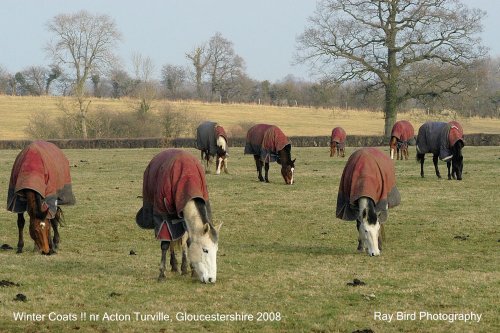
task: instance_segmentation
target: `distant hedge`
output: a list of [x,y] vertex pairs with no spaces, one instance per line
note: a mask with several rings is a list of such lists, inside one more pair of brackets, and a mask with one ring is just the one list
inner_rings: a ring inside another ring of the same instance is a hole
[[[163,138],[144,138],[130,139],[124,138],[122,139],[68,139],[46,140],[55,144],[62,149],[101,149],[124,148],[148,148],[177,147],[188,148],[195,147],[195,138],[180,138],[168,141]],[[351,147],[388,146],[388,139],[382,136],[371,136],[349,135],[346,140],[346,146]],[[289,138],[293,146],[300,147],[328,147],[330,143],[330,136],[293,136]],[[500,134],[469,134],[465,136],[465,140],[466,146],[500,146]],[[0,149],[21,149],[33,141],[31,140],[0,140]],[[245,138],[231,138],[228,146],[241,147],[245,146]]]

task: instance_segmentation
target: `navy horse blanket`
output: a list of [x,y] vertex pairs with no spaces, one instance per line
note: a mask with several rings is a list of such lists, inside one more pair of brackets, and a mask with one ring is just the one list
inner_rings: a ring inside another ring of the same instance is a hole
[[277,126],[265,124],[259,124],[250,128],[247,133],[244,154],[250,154],[260,156],[261,160],[265,162],[273,162],[277,160],[279,151],[283,150],[287,145],[291,145],[287,137]]
[[341,127],[336,127],[332,130],[331,137],[331,143],[332,145],[335,141],[337,143],[337,147],[341,149],[345,148],[346,133],[344,129]]
[[408,145],[415,145],[414,130],[412,125],[409,121],[401,120],[396,122],[393,126],[391,133],[391,137],[395,137],[397,140],[397,144],[400,149],[404,148],[408,149]]
[[349,158],[344,168],[340,183],[337,200],[336,217],[347,221],[356,220],[358,216],[357,200],[362,197],[370,197],[374,202],[377,213],[380,213],[379,222],[385,222],[387,218],[387,210],[400,204],[401,199],[400,194],[396,186],[395,168],[393,163],[390,158],[377,148],[363,148],[354,152]]
[[419,128],[416,147],[419,154],[431,153],[434,155],[438,155],[441,160],[446,161],[453,157],[451,149],[458,140],[464,141],[462,128],[459,123],[453,122],[448,123],[444,122],[426,122]]
[[181,237],[186,230],[182,212],[188,201],[195,198],[200,198],[208,204],[209,198],[205,176],[204,172],[200,163],[193,155],[180,149],[167,149],[157,155],[151,160],[144,173],[143,182],[143,206],[136,215],[136,223],[141,227],[147,229],[155,229],[155,237],[160,240],[175,240]]
[[27,210],[27,201],[23,195],[22,190],[28,189],[36,191],[43,198],[42,207],[43,211],[49,210],[47,216],[51,219],[55,217],[58,205],[73,205],[76,201],[72,190],[69,161],[61,150],[53,144],[45,141],[38,140],[33,142],[23,149],[16,157],[11,173],[8,190],[7,203],[7,210],[16,213],[21,213]]
[[[201,124],[197,127],[196,148],[206,153],[211,156],[215,156],[217,153],[217,139],[219,136],[223,137],[228,143],[228,139],[225,131],[223,127],[217,124],[216,122],[206,121]],[[226,151],[227,153],[227,146]]]

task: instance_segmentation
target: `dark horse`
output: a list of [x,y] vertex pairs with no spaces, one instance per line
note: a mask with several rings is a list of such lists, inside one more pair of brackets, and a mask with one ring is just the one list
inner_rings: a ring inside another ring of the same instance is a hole
[[330,157],[331,157],[335,156],[335,152],[336,152],[338,157],[344,157],[345,155],[345,146],[346,134],[345,130],[341,127],[335,127],[332,131],[331,135],[330,150]]
[[[244,153],[254,155],[259,181],[269,182],[268,174],[269,170],[269,163],[275,161],[281,165],[281,173],[286,184],[293,184],[294,180],[295,159],[291,159],[291,145],[286,136],[277,126],[264,124],[258,124],[249,129],[247,133],[246,142]],[[266,176],[262,177],[262,168],[264,165],[265,175]]]
[[404,157],[408,161],[408,145],[415,145],[414,130],[412,125],[409,121],[401,120],[396,122],[393,126],[391,133],[391,138],[389,143],[390,149],[390,153],[391,159],[394,159],[394,152],[396,149],[397,155],[397,160],[403,160]]
[[462,180],[463,159],[462,150],[464,146],[463,131],[461,126],[456,120],[448,123],[444,122],[425,122],[419,129],[417,139],[417,161],[419,161],[421,166],[421,177],[425,177],[423,167],[426,153],[433,153],[433,163],[435,168],[436,176],[441,179],[441,176],[438,167],[438,158],[446,162],[448,171],[448,179],[452,179]]
[[[28,212],[30,222],[29,231],[32,239],[43,254],[53,254],[58,247],[60,240],[58,228],[62,220],[62,211],[59,205],[71,205],[76,202],[72,192],[69,162],[61,150],[51,143],[43,141],[35,141],[22,150],[16,158],[12,169],[8,192],[7,209],[18,214],[17,221],[19,236],[17,253],[22,253],[24,245],[23,231],[25,223],[24,212]],[[54,229],[54,238],[50,237],[51,229]]]

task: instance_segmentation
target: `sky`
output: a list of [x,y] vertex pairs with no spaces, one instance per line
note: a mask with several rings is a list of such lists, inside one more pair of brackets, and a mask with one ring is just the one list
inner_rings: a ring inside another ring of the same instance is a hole
[[[43,49],[51,37],[45,25],[55,16],[62,13],[69,14],[84,9],[93,14],[106,14],[113,18],[123,37],[116,51],[128,73],[132,73],[131,57],[135,53],[151,58],[155,66],[157,78],[162,66],[168,64],[184,66],[190,64],[184,55],[196,46],[208,41],[215,33],[220,32],[224,38],[232,42],[235,52],[244,59],[248,76],[258,81],[266,80],[278,82],[290,74],[299,79],[314,80],[309,75],[307,65],[293,65],[297,45],[296,38],[306,29],[308,16],[313,15],[316,5],[316,0],[126,0],[0,0],[0,66],[12,73],[23,70],[29,66],[47,66],[51,63]],[[461,0],[468,6],[485,10],[487,15],[483,22],[483,31],[481,35],[484,45],[490,48],[490,54],[494,57],[500,56],[500,0]]]

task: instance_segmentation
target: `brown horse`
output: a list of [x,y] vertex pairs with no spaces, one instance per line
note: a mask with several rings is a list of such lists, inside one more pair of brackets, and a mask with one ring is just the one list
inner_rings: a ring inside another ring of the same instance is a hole
[[[17,252],[22,253],[24,245],[23,231],[25,223],[23,212],[27,211],[30,219],[30,236],[43,254],[53,254],[58,247],[60,240],[58,227],[62,219],[62,211],[59,205],[71,205],[76,202],[72,192],[69,162],[60,149],[51,143],[43,141],[35,141],[22,150],[17,156],[12,169],[8,192],[7,209],[18,214],[17,222],[19,234]],[[54,229],[54,238],[50,239],[51,229]]]
[[[269,163],[275,161],[281,165],[281,173],[286,184],[292,185],[294,181],[295,160],[291,159],[291,145],[286,136],[277,126],[264,124],[258,124],[249,129],[247,133],[245,149],[243,154],[253,154],[258,174],[258,179],[261,181],[269,182],[268,174],[269,170]],[[265,177],[262,177],[262,169],[263,165],[265,170]]]
[[415,145],[414,129],[411,123],[405,120],[401,120],[396,122],[393,127],[391,133],[391,137],[389,145],[390,147],[390,153],[391,159],[394,159],[394,151],[397,150],[397,160],[403,160],[403,156],[407,161],[409,156],[408,151],[408,145]]
[[[32,190],[23,190],[23,193],[17,193],[21,196],[25,195],[27,206],[27,211],[30,219],[29,232],[36,245],[41,252],[48,255],[55,253],[58,248],[60,237],[58,227],[61,224],[63,215],[61,208],[58,206],[54,218],[48,218],[48,210],[43,211],[42,197],[36,192]],[[17,224],[19,233],[18,238],[17,253],[22,253],[24,245],[24,240],[23,233],[25,222],[24,213],[18,213]],[[51,230],[51,226],[54,231],[54,237],[50,238]]]
[[330,157],[334,157],[336,152],[338,157],[345,157],[345,146],[346,134],[345,130],[341,127],[335,127],[332,131],[331,135],[330,150]]

